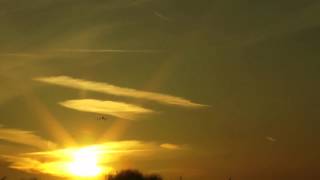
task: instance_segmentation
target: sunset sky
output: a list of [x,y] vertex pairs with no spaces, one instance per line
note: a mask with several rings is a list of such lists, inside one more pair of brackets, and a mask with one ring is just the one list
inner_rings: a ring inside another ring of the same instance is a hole
[[[187,180],[225,180],[231,177],[236,180],[295,180],[320,178],[320,36],[320,2],[315,0],[262,0],[258,1],[204,0],[195,1],[187,0],[0,0],[0,178],[5,175],[11,180],[26,177],[39,177],[45,180],[75,179],[87,176],[92,179],[102,178],[91,174],[106,174],[129,168],[138,169],[145,173],[159,173],[166,180],[178,180],[180,176]],[[91,165],[92,171],[86,172],[83,164]]]

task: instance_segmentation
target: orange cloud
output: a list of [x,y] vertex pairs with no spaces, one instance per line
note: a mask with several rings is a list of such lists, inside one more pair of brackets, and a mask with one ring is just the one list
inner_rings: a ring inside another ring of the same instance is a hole
[[178,150],[182,148],[178,145],[174,144],[164,143],[166,144],[161,144],[160,147],[165,149],[172,150]]
[[136,115],[153,113],[152,112],[154,111],[138,106],[121,102],[108,101],[104,101],[92,99],[80,99],[76,100],[70,100],[59,103],[61,105],[68,108],[76,110],[85,112],[89,112],[103,114],[110,115],[121,118],[128,119],[133,119]]
[[15,143],[20,144],[36,147],[40,149],[44,149],[53,148],[57,146],[56,144],[52,142],[34,134],[34,132],[17,129],[4,128],[0,126],[0,139],[6,141]]

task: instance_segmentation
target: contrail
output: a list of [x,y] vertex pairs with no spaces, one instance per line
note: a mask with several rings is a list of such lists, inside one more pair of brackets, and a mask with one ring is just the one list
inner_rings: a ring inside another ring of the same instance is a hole
[[154,15],[165,21],[169,21],[172,20],[168,17],[157,11],[153,11]]

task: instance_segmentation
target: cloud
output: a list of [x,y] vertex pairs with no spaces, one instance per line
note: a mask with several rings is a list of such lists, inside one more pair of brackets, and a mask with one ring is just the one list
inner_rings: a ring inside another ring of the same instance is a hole
[[[126,140],[122,141],[111,141],[98,144],[91,145],[89,146],[85,146],[84,148],[90,149],[94,149],[102,153],[113,154],[120,154],[118,153],[125,154],[130,154],[140,152],[153,151],[157,149],[157,147],[154,143],[150,143],[134,140]],[[73,152],[75,150],[80,148],[81,149],[82,147],[70,147],[72,148],[59,149],[51,151],[36,152],[30,153],[26,153],[23,155],[32,156],[46,157],[45,156],[56,158],[64,154],[69,154]],[[111,160],[110,158],[114,158],[112,157],[107,157]]]
[[36,147],[40,149],[46,149],[53,148],[57,146],[56,144],[50,141],[36,135],[33,133],[34,132],[17,129],[15,129],[5,128],[0,125],[0,139],[6,141],[15,143],[20,144]]
[[161,144],[160,147],[165,149],[172,150],[178,150],[182,148],[178,145],[174,144],[164,143],[166,144]]
[[267,135],[266,140],[267,140],[271,142],[276,142],[277,140],[275,138],[268,136]]
[[129,157],[137,157],[140,159],[143,157],[151,155],[159,150],[159,145],[152,143],[140,142],[142,141],[129,140],[131,141],[114,141],[82,147],[76,147],[60,149],[49,151],[44,151],[29,153],[21,154],[16,156],[6,155],[1,157],[10,164],[10,168],[33,173],[40,173],[49,174],[55,176],[64,177],[68,177],[72,176],[72,172],[70,172],[70,165],[74,160],[74,155],[80,152],[88,152],[92,153],[99,158],[98,159],[97,165],[106,172],[107,172],[114,168],[110,166],[113,162],[114,163],[122,162],[125,157],[126,161]]
[[135,50],[131,49],[57,49],[54,51],[62,52],[79,53],[154,53],[163,52],[159,50],[145,49],[139,49]]
[[132,119],[137,115],[144,114],[148,114],[154,112],[154,111],[138,106],[121,102],[108,101],[104,101],[92,99],[79,99],[77,100],[70,100],[59,103],[61,105],[68,108],[80,111],[87,112],[110,115],[121,118],[128,119]]
[[164,94],[145,91],[138,90],[129,88],[121,87],[106,83],[103,83],[74,78],[66,76],[54,76],[52,77],[45,77],[35,78],[34,80],[46,83],[72,88],[93,91],[117,96],[121,96],[137,98],[144,99],[152,101],[155,101],[159,103],[174,105],[194,108],[205,107],[206,105],[199,104],[183,98]]
[[21,57],[32,58],[41,56],[39,54],[29,53],[1,53],[0,56],[5,56],[3,57],[10,56],[17,57]]

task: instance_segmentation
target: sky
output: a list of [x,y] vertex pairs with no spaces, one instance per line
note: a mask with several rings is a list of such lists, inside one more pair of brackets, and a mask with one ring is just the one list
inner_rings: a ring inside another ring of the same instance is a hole
[[320,44],[320,2],[315,0],[267,1],[201,0],[197,1],[165,0],[0,0],[0,175],[15,179],[26,177],[38,177],[49,180],[64,179],[68,173],[58,169],[67,160],[59,154],[67,154],[77,147],[88,147],[104,155],[102,165],[114,171],[129,168],[135,168],[147,173],[159,173],[167,180],[175,180],[181,176],[188,180],[219,180],[230,178],[240,180],[298,180],[310,178],[319,179],[320,143],[320,94]]

